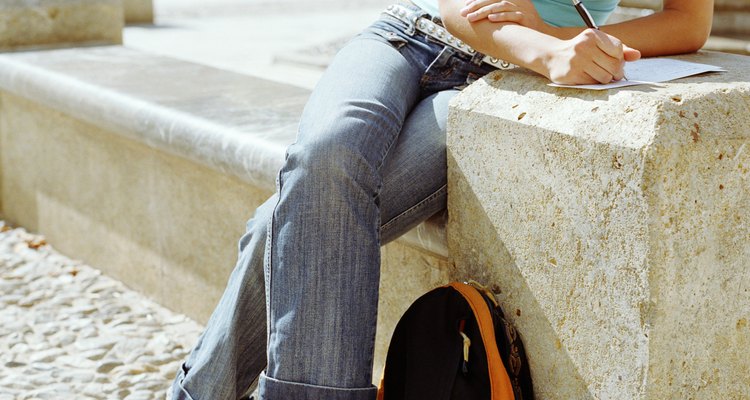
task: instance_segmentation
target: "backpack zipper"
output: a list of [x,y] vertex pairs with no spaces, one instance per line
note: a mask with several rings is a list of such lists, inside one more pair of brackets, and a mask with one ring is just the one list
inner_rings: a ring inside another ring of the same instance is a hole
[[461,320],[459,326],[459,332],[463,339],[463,359],[461,365],[461,371],[464,376],[468,376],[469,371],[468,369],[469,355],[469,351],[471,343],[470,339],[464,332],[465,324],[466,320]]

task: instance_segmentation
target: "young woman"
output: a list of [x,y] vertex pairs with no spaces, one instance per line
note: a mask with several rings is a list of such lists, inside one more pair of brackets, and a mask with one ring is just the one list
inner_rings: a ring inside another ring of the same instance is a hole
[[[297,142],[288,148],[285,165],[278,174],[278,193],[258,208],[239,244],[239,260],[221,300],[195,348],[178,373],[172,389],[174,399],[235,399],[244,396],[258,375],[261,400],[373,400],[377,392],[371,381],[379,281],[380,247],[446,207],[445,127],[448,102],[459,88],[502,65],[496,58],[533,70],[555,82],[573,84],[608,82],[623,78],[623,63],[645,56],[690,52],[700,48],[710,32],[713,2],[705,0],[666,0],[662,11],[651,16],[594,30],[586,29],[574,8],[564,0],[438,0],[416,0],[391,6],[382,17],[341,50],[313,92],[300,120]],[[585,0],[596,22],[603,25],[618,0]]]

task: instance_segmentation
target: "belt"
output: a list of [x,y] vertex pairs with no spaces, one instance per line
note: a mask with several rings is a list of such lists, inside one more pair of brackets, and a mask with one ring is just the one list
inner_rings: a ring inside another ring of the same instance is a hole
[[[443,26],[426,17],[417,17],[418,13],[413,10],[399,4],[394,4],[387,7],[384,13],[400,20],[408,24],[413,24],[416,30],[426,35],[431,37],[444,44],[463,53],[473,57],[479,53],[468,45],[448,32]],[[500,69],[510,69],[516,66],[503,60],[485,55],[482,59],[483,62]]]

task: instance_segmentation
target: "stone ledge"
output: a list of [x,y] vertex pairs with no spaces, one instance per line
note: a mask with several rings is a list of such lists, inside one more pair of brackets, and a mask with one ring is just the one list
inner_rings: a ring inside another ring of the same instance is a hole
[[662,84],[598,92],[548,87],[542,77],[523,71],[496,72],[475,83],[454,99],[449,118],[449,247],[458,269],[497,285],[525,341],[539,399],[589,399],[746,398],[750,396],[750,363],[742,352],[750,343],[750,293],[744,283],[750,279],[747,263],[750,258],[750,156],[746,146],[750,140],[750,58],[726,54],[704,52],[679,58],[724,66],[728,73],[703,75]]
[[[174,59],[149,54],[117,46],[8,54],[0,56],[0,89],[34,101],[156,149],[188,159],[237,178],[263,191],[274,192],[276,175],[283,162],[286,147],[294,140],[299,116],[309,94],[308,90]],[[448,258],[443,215],[410,231],[401,240],[409,245],[443,258]]]
[[121,0],[7,0],[0,3],[0,51],[16,49],[47,47],[66,47],[76,45],[109,44],[122,43],[123,13]]
[[118,46],[7,54],[0,56],[0,87],[8,92],[30,99],[74,117],[112,131],[157,149],[192,160],[266,190],[273,191],[276,173],[282,162],[286,145],[293,141],[298,117],[309,94],[306,90],[164,57],[152,55]]

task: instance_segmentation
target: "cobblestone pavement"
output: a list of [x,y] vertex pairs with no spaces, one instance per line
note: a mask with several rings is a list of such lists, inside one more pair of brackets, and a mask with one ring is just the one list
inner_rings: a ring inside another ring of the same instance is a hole
[[187,318],[169,311],[92,268],[62,255],[46,244],[42,236],[30,234],[21,228],[11,228],[0,220],[0,400],[21,399],[163,399],[179,365],[200,333],[202,326]]

